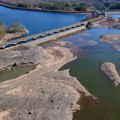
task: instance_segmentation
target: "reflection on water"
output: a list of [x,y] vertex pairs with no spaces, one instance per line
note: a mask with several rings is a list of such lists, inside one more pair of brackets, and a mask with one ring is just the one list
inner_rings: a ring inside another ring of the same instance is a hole
[[[74,120],[120,120],[120,87],[116,88],[115,88],[113,83],[100,71],[100,66],[102,63],[107,61],[115,63],[117,67],[118,72],[120,73],[120,53],[114,50],[111,45],[103,43],[100,43],[99,40],[100,35],[107,34],[120,34],[120,31],[107,28],[94,28],[96,29],[91,29],[79,34],[72,36],[68,38],[63,39],[63,40],[72,42],[73,45],[78,47],[79,45],[80,47],[84,39],[97,41],[98,43],[92,46],[88,44],[89,45],[85,45],[79,50],[86,51],[89,53],[87,55],[81,58],[76,59],[76,60],[69,63],[65,65],[61,68],[61,70],[69,68],[70,70],[70,75],[77,77],[77,78],[87,89],[90,92],[94,95],[99,98],[100,103],[98,104],[94,104],[93,106],[93,102],[91,100],[84,97],[80,100],[81,105],[82,103],[81,111],[76,112],[74,115]],[[91,36],[87,36],[81,35],[85,33],[90,34],[91,34]]]

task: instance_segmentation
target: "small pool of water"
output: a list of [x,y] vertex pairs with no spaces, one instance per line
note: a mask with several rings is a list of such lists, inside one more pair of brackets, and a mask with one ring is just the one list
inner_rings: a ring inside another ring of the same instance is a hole
[[11,70],[8,70],[0,71],[0,82],[1,82],[12,79],[16,78],[24,74],[26,74],[35,68],[35,66],[23,66],[19,67],[15,67],[15,71]]

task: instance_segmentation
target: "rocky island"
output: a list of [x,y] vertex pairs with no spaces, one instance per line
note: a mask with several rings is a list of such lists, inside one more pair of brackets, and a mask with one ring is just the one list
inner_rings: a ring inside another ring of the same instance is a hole
[[116,68],[115,64],[108,62],[106,62],[101,65],[101,69],[109,78],[109,79],[113,81],[116,87],[120,84],[120,77],[116,69]]

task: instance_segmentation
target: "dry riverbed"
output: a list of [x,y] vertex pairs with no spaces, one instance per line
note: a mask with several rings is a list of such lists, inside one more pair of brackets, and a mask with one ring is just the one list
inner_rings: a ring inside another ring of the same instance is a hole
[[44,54],[44,58],[40,60],[40,62],[36,68],[36,69],[27,74],[13,80],[8,81],[1,83],[0,84],[0,116],[1,120],[19,120],[17,119],[24,120],[72,120],[73,114],[77,109],[80,109],[80,107],[77,103],[80,98],[81,94],[79,93],[83,93],[87,96],[90,96],[90,94],[76,79],[76,78],[70,76],[69,74],[69,70],[62,71],[58,71],[63,65],[72,60],[76,59],[71,52],[71,49],[63,47],[65,44],[65,42],[58,42],[60,43],[55,46],[49,47],[45,49],[43,49]]

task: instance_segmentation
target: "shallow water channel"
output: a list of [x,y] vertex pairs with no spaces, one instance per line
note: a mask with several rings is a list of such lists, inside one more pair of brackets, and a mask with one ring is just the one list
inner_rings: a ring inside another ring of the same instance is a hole
[[[83,51],[81,52],[86,54],[81,56],[79,53],[79,58],[65,65],[60,69],[62,70],[70,68],[70,75],[76,77],[86,88],[89,92],[98,98],[100,104],[92,102],[91,98],[87,98],[83,96],[81,100],[79,102],[81,105],[81,111],[77,111],[74,115],[74,120],[120,120],[120,87],[116,88],[114,86],[113,82],[109,80],[103,72],[101,72],[100,67],[103,62],[107,62],[107,61],[115,63],[117,67],[118,72],[120,73],[120,53],[113,49],[111,45],[99,42],[100,35],[109,34],[120,34],[120,31],[118,30],[106,28],[94,28],[75,35],[67,38],[62,39],[65,41],[70,41],[73,45],[77,47],[78,51]],[[78,47],[83,43],[83,39],[91,40],[96,41],[99,43],[93,46],[89,45],[85,45],[81,47]]]

